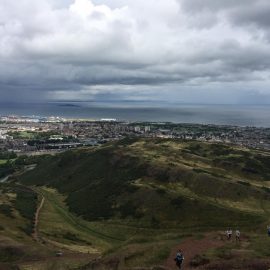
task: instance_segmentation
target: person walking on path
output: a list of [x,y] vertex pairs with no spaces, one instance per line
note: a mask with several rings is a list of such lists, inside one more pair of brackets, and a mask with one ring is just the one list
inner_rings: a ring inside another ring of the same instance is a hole
[[227,240],[231,240],[232,235],[232,231],[233,230],[229,229],[226,231],[227,239]]
[[184,261],[184,258],[182,250],[179,250],[176,255],[175,259],[174,259],[176,263],[176,266],[180,269],[181,269],[183,261]]
[[236,242],[240,242],[240,231],[237,229],[235,232],[235,236]]

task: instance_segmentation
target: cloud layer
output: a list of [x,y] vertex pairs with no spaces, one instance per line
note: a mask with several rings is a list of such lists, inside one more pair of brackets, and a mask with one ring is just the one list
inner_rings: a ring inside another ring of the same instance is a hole
[[19,0],[2,0],[0,4],[0,100],[7,100],[88,100],[102,99],[161,100],[185,102],[236,103],[257,101],[257,103],[270,102],[269,78],[270,60],[270,5],[268,0],[229,0],[225,1],[209,0],[95,0]]

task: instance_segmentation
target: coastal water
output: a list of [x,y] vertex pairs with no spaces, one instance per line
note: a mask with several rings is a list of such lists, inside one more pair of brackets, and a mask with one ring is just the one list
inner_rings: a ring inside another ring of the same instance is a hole
[[17,104],[0,103],[0,115],[12,115],[29,116],[33,115],[40,116],[58,116],[66,118],[84,118],[97,120],[103,118],[114,118],[118,120],[133,121],[145,121],[185,123],[211,124],[226,125],[251,126],[264,127],[270,127],[270,105],[189,105],[184,104],[165,106],[137,106],[131,103],[131,106],[111,105],[91,103],[67,103]]

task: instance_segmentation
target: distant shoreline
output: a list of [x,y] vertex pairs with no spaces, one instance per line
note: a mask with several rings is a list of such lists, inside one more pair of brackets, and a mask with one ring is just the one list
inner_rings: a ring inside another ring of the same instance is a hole
[[36,115],[43,117],[48,117],[53,115],[68,119],[88,119],[92,120],[107,119],[117,119],[118,121],[133,122],[159,122],[184,123],[208,125],[218,125],[259,127],[270,128],[270,105],[211,105],[187,105],[183,104],[176,107],[127,107],[116,107],[104,106],[104,104],[84,103],[77,104],[71,103],[61,103],[48,103],[38,104],[34,103],[30,105],[28,104],[2,104],[0,107],[0,115],[14,115],[23,116],[27,115],[31,116]]

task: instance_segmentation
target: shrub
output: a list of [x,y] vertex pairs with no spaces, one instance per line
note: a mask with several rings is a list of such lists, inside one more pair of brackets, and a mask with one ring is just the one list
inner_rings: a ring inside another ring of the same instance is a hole
[[128,202],[120,206],[119,209],[121,216],[124,218],[129,217],[127,216],[133,217],[135,216],[137,208],[136,207],[131,201],[128,201]]
[[65,239],[77,242],[81,240],[77,237],[77,235],[76,234],[69,232],[65,232],[67,233],[63,234],[63,238],[65,238]]
[[160,195],[162,195],[166,194],[166,190],[162,188],[158,188],[157,190],[156,188],[156,192]]
[[1,204],[0,207],[0,213],[1,213],[8,217],[12,218],[14,217],[12,213],[12,209],[10,205],[5,204]]
[[176,208],[180,208],[184,202],[185,201],[182,197],[178,197],[171,200],[171,205],[175,206]]

